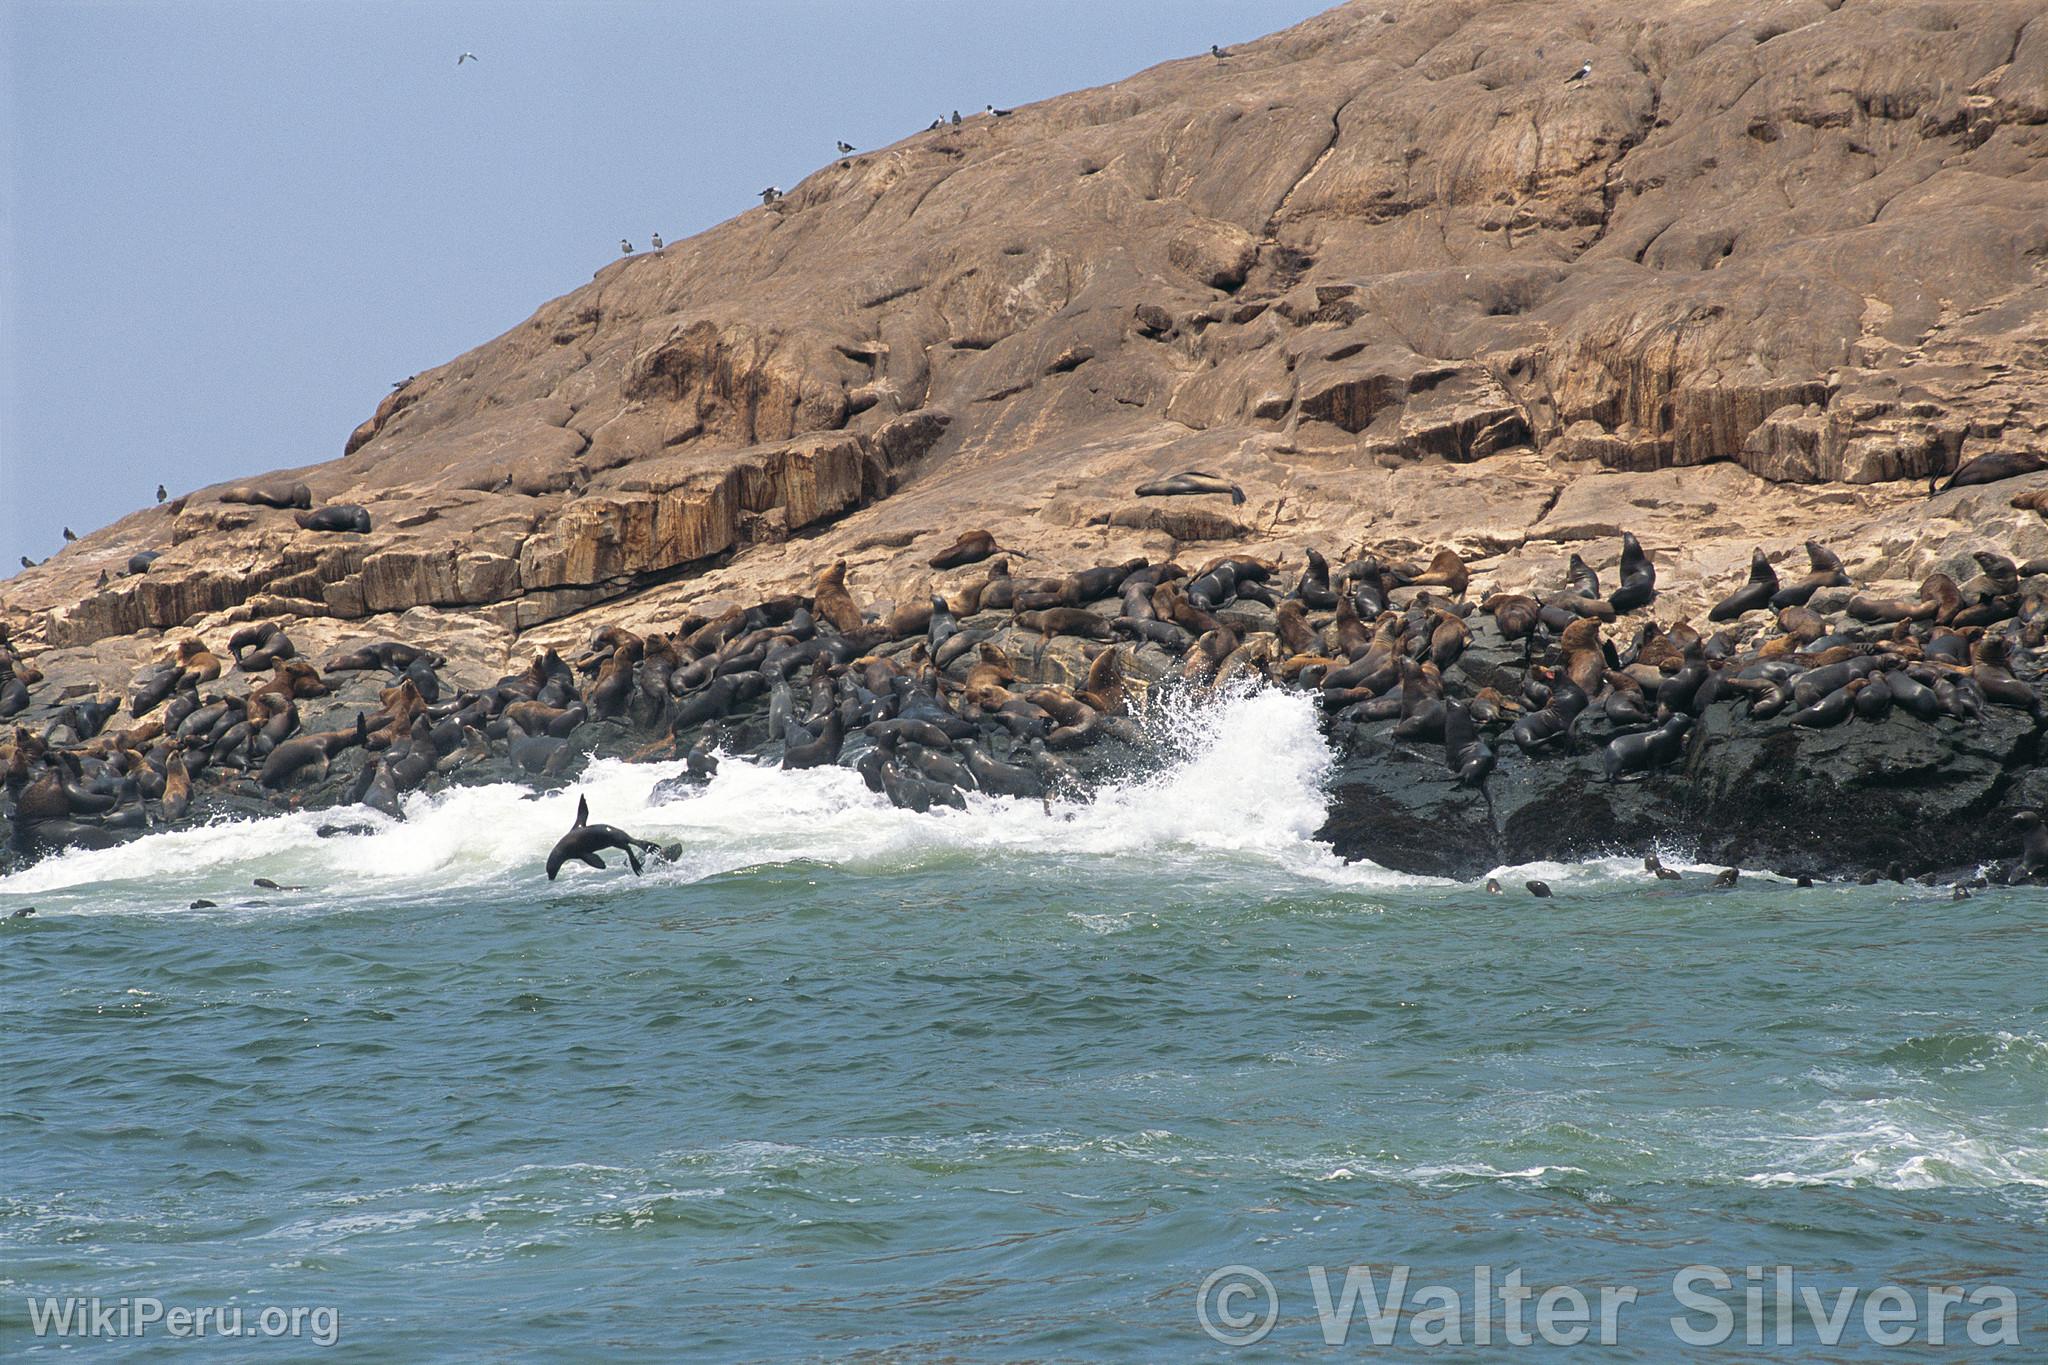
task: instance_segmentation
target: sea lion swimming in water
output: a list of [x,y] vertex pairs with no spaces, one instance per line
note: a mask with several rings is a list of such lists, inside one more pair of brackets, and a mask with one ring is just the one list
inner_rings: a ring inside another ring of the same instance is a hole
[[599,855],[600,850],[615,848],[623,850],[635,875],[643,873],[638,851],[661,852],[661,846],[652,841],[636,838],[613,826],[604,824],[594,825],[588,823],[587,798],[579,796],[577,814],[571,829],[557,841],[548,856],[546,867],[548,880],[555,880],[563,864],[571,859],[583,862],[594,868],[603,869],[607,865]]
[[1141,484],[1134,491],[1138,497],[1155,497],[1229,493],[1234,505],[1240,505],[1246,501],[1244,491],[1240,486],[1213,474],[1201,471],[1184,471],[1168,477]]

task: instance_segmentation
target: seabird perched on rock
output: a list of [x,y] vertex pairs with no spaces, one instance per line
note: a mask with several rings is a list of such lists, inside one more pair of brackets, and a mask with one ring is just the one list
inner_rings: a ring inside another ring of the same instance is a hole
[[21,567],[25,569],[31,569],[36,567],[36,561],[23,554],[20,558]]
[[781,200],[784,193],[777,187],[771,185],[761,190],[759,194],[763,205],[771,205]]
[[956,109],[952,111],[950,121],[953,126],[959,126],[962,122],[962,117],[959,111]]
[[156,489],[156,502],[160,504],[167,500],[168,494],[166,486],[160,482]]
[[62,537],[67,542],[75,542],[78,538],[75,532],[67,526],[62,528]]
[[457,63],[458,67],[468,61],[474,61],[479,60],[473,52],[464,51],[459,55]]
[[1566,84],[1568,85],[1584,81],[1591,76],[1593,67],[1591,61],[1586,61],[1574,74],[1567,79]]
[[629,255],[633,254],[635,249],[628,239],[622,237],[620,241],[621,255]]
[[986,112],[990,115],[997,118],[1009,116],[1013,111],[1009,109],[999,109],[991,104],[986,106]]
[[651,241],[651,249],[656,250],[661,250],[664,244],[659,232],[652,234]]
[[934,119],[928,126],[927,131],[937,130],[943,126],[944,122],[943,116]]
[[839,153],[843,155],[850,154],[854,152],[856,148],[843,140],[836,141],[836,147]]
[[1212,44],[1210,51],[1211,56],[1218,59],[1226,58],[1231,55],[1229,51],[1217,45]]

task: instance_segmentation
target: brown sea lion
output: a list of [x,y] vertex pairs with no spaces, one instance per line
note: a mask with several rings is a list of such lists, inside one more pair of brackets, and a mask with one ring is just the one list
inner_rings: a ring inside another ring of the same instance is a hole
[[1462,558],[1453,550],[1447,548],[1437,552],[1426,571],[1411,578],[1408,586],[1440,586],[1448,588],[1455,597],[1463,597],[1469,585],[1470,574]]
[[1291,656],[1318,652],[1320,644],[1316,631],[1307,623],[1305,608],[1300,600],[1289,598],[1281,601],[1275,609],[1277,633],[1282,644]]
[[283,509],[310,509],[312,504],[310,489],[303,481],[291,482],[276,481],[268,483],[235,486],[219,496],[222,503],[264,506]]
[[1200,471],[1184,471],[1171,476],[1138,485],[1134,491],[1138,497],[1156,497],[1213,494],[1229,494],[1234,505],[1241,505],[1246,500],[1243,488],[1216,475]]
[[980,562],[999,552],[994,536],[986,529],[962,532],[952,545],[927,561],[929,567],[942,570],[960,567]]
[[842,634],[850,634],[863,628],[867,623],[846,585],[848,564],[842,559],[818,575],[812,590],[813,614],[829,622]]

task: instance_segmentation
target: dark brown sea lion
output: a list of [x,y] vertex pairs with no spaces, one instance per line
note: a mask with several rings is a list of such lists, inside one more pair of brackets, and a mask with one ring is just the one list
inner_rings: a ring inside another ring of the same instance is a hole
[[301,511],[294,514],[295,522],[303,529],[324,532],[348,532],[367,533],[372,529],[370,515],[362,506],[351,504],[330,504],[313,511]]
[[1929,496],[1961,487],[1983,485],[2048,469],[2048,459],[2029,451],[1994,451],[1965,462],[1938,489],[1934,483],[1934,476],[1930,473]]

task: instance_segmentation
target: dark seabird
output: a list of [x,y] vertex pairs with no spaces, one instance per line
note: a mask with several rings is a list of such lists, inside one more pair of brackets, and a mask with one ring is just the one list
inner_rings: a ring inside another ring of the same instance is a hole
[[999,109],[991,104],[986,106],[986,112],[990,115],[997,118],[1009,116],[1013,111],[1009,109]]
[[663,247],[663,241],[659,233],[653,233],[651,240],[651,249],[660,251]]
[[958,110],[956,109],[952,111],[950,122],[954,126],[959,126],[962,122],[962,118]]
[[1231,55],[1229,51],[1213,43],[1210,50],[1212,57],[1219,59],[1225,58]]
[[1571,76],[1566,81],[1567,85],[1581,82],[1590,77],[1593,68],[1591,62],[1587,61]]
[[927,131],[937,130],[943,126],[944,122],[943,115],[933,120],[928,126]]
[[20,564],[25,569],[36,567],[36,562],[26,555],[20,556]]
[[857,149],[843,140],[838,140],[836,144],[837,149],[840,154],[844,155],[852,153]]
[[75,542],[78,538],[75,532],[66,525],[62,530],[63,539],[67,542]]
[[156,502],[160,504],[167,500],[168,495],[167,490],[164,484],[158,483],[156,490]]
[[475,53],[465,51],[459,55],[457,63],[458,67],[465,62],[479,60]]
[[109,576],[106,570],[100,570],[96,586],[98,590],[103,590],[107,587],[109,580]]
[[621,255],[632,255],[635,249],[628,239],[622,238],[620,242]]
[[771,185],[765,188],[759,192],[763,205],[771,205],[782,199],[783,193],[779,188]]

